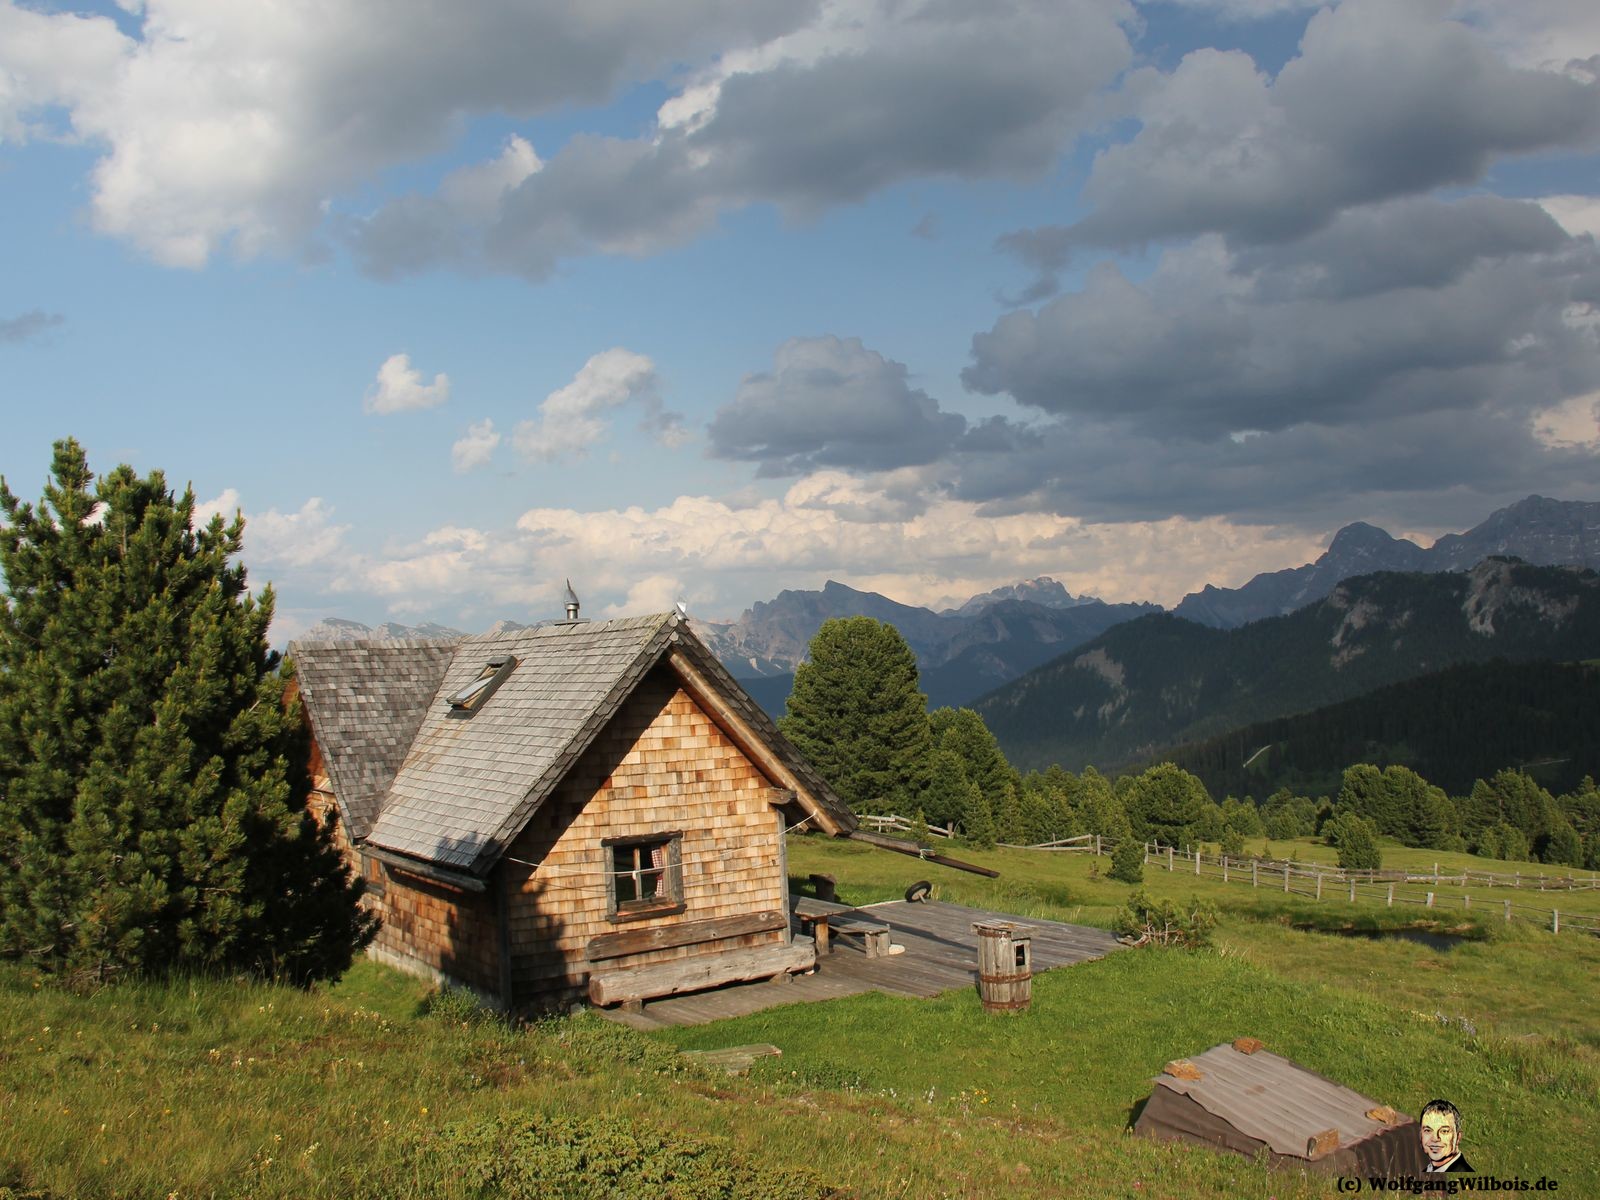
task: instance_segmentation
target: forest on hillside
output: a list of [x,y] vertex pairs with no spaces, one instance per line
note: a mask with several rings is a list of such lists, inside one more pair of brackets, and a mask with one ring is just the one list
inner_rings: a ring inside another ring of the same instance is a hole
[[1168,750],[1159,755],[1198,775],[1214,795],[1267,795],[1282,788],[1306,795],[1335,794],[1345,767],[1354,762],[1408,766],[1454,795],[1469,791],[1474,781],[1503,768],[1523,769],[1552,791],[1569,791],[1586,775],[1600,775],[1600,665],[1547,662],[1461,664],[1310,712],[1252,724],[1214,738]]

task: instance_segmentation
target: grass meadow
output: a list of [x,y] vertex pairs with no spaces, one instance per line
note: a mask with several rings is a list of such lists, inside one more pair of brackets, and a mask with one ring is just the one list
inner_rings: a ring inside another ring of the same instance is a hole
[[[930,1197],[1305,1197],[1334,1195],[1331,1182],[1189,1147],[1156,1145],[1124,1132],[1162,1064],[1243,1034],[1412,1115],[1437,1094],[1464,1110],[1464,1147],[1480,1173],[1558,1178],[1562,1195],[1600,1196],[1593,1132],[1600,1124],[1600,1019],[1594,997],[1600,939],[1484,920],[1453,950],[1303,931],[1298,925],[1417,920],[1422,910],[1311,901],[1150,868],[1145,886],[1156,895],[1211,897],[1223,912],[1212,947],[1197,951],[1139,949],[1038,977],[1031,1011],[1009,1019],[984,1015],[974,991],[924,1001],[873,995],[783,1007],[715,1025],[640,1034],[588,1014],[513,1028],[406,976],[364,961],[336,986],[306,991],[226,980],[135,983],[75,996],[10,966],[0,971],[0,1196],[65,1197],[883,1196]],[[831,873],[849,902],[898,898],[913,880],[932,878],[942,900],[1105,926],[1133,889],[1102,877],[1108,860],[1013,851],[955,851],[1003,872],[990,881],[852,843],[791,839],[790,874]],[[740,1078],[691,1067],[675,1051],[762,1041],[783,1049]]]

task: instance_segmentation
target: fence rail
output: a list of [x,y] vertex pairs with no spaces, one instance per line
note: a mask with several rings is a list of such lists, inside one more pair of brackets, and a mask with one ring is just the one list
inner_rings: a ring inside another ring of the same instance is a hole
[[[1263,887],[1314,900],[1414,905],[1443,912],[1494,913],[1508,923],[1515,919],[1533,922],[1556,933],[1577,932],[1600,935],[1600,918],[1520,903],[1509,899],[1497,902],[1462,891],[1458,896],[1440,896],[1439,887],[1469,887],[1546,892],[1600,889],[1600,877],[1555,876],[1544,874],[1467,871],[1443,873],[1436,862],[1433,872],[1348,870],[1327,865],[1259,858],[1206,855],[1198,850],[1144,843],[1144,864],[1232,883]],[[1051,852],[1079,852],[1104,855],[1116,847],[1118,840],[1093,833],[1028,845],[1000,843],[1004,848]],[[914,821],[893,814],[861,816],[861,823],[874,831],[908,833],[916,828]],[[929,825],[926,831],[937,837],[954,837],[954,828]],[[1396,889],[1431,885],[1433,889],[1417,896]]]
[[[1531,921],[1556,933],[1576,932],[1600,935],[1600,918],[1523,904],[1507,899],[1498,903],[1478,897],[1476,907],[1472,893],[1461,891],[1459,898],[1429,890],[1420,895],[1397,892],[1397,887],[1414,887],[1434,882],[1434,876],[1394,873],[1352,871],[1336,872],[1307,868],[1304,864],[1221,855],[1214,856],[1146,843],[1144,863],[1205,878],[1266,888],[1315,900],[1382,903],[1387,907],[1410,904],[1443,912],[1494,914],[1509,923],[1514,919]],[[1441,875],[1437,885],[1459,886],[1460,875]]]

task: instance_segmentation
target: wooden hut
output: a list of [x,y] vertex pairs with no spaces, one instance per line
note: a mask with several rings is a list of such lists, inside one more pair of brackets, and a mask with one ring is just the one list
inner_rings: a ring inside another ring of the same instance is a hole
[[807,969],[815,962],[811,940],[791,934],[783,831],[800,824],[838,836],[854,830],[854,816],[698,639],[680,613],[599,622],[570,620],[518,632],[441,641],[299,642],[290,646],[312,735],[313,803],[338,823],[338,837],[384,924],[369,953],[408,970],[464,986],[506,1010],[540,1007],[586,995],[608,1004]]
[[1266,1049],[1256,1039],[1242,1038],[1233,1043],[1216,1046],[1191,1059],[1168,1064],[1134,1125],[1136,1133],[1158,1139],[1188,1141],[1267,1160],[1274,1165],[1308,1168],[1335,1175],[1420,1175],[1424,1167],[1417,1126],[1413,1119]]

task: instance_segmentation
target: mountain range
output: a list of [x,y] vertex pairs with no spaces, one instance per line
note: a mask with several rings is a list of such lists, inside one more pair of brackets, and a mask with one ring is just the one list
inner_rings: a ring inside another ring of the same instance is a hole
[[1237,589],[1210,587],[1186,595],[1172,611],[1175,615],[1216,628],[1234,628],[1252,621],[1286,614],[1326,596],[1344,579],[1379,571],[1432,572],[1464,570],[1492,555],[1513,556],[1532,564],[1600,567],[1600,503],[1551,500],[1535,495],[1499,510],[1467,532],[1442,536],[1428,550],[1362,521],[1344,526],[1333,538],[1327,551],[1312,564],[1258,575]]
[[[895,624],[917,655],[923,685],[932,705],[966,704],[1127,621],[1163,611],[1153,603],[1111,604],[1090,595],[1073,596],[1058,580],[1044,576],[994,589],[942,611],[908,605],[831,580],[820,590],[790,590],[753,605],[734,621],[696,620],[699,635],[770,713],[781,714],[795,671],[821,622],[832,617],[863,615]],[[1208,586],[1183,598],[1173,615],[1222,631],[1288,613],[1326,598],[1343,580],[1379,571],[1422,572],[1461,571],[1491,555],[1512,555],[1537,565],[1600,566],[1600,503],[1561,501],[1532,496],[1499,510],[1466,533],[1446,535],[1426,549],[1361,521],[1341,528],[1315,563],[1258,575],[1237,589]],[[449,637],[461,632],[438,624],[369,626],[332,617],[307,630],[303,638]],[[500,621],[494,630],[528,628],[515,621]]]
[[1380,572],[1341,581],[1326,597],[1289,614],[1222,631],[1165,613],[1126,622],[974,703],[1014,765],[1025,769],[1055,762],[1075,771],[1090,762],[1104,769],[1126,765],[1181,743],[1198,741],[1245,725],[1327,705],[1455,664],[1502,658],[1510,661],[1587,659],[1600,655],[1600,574],[1581,568],[1536,566],[1496,556],[1466,571],[1433,574]]

